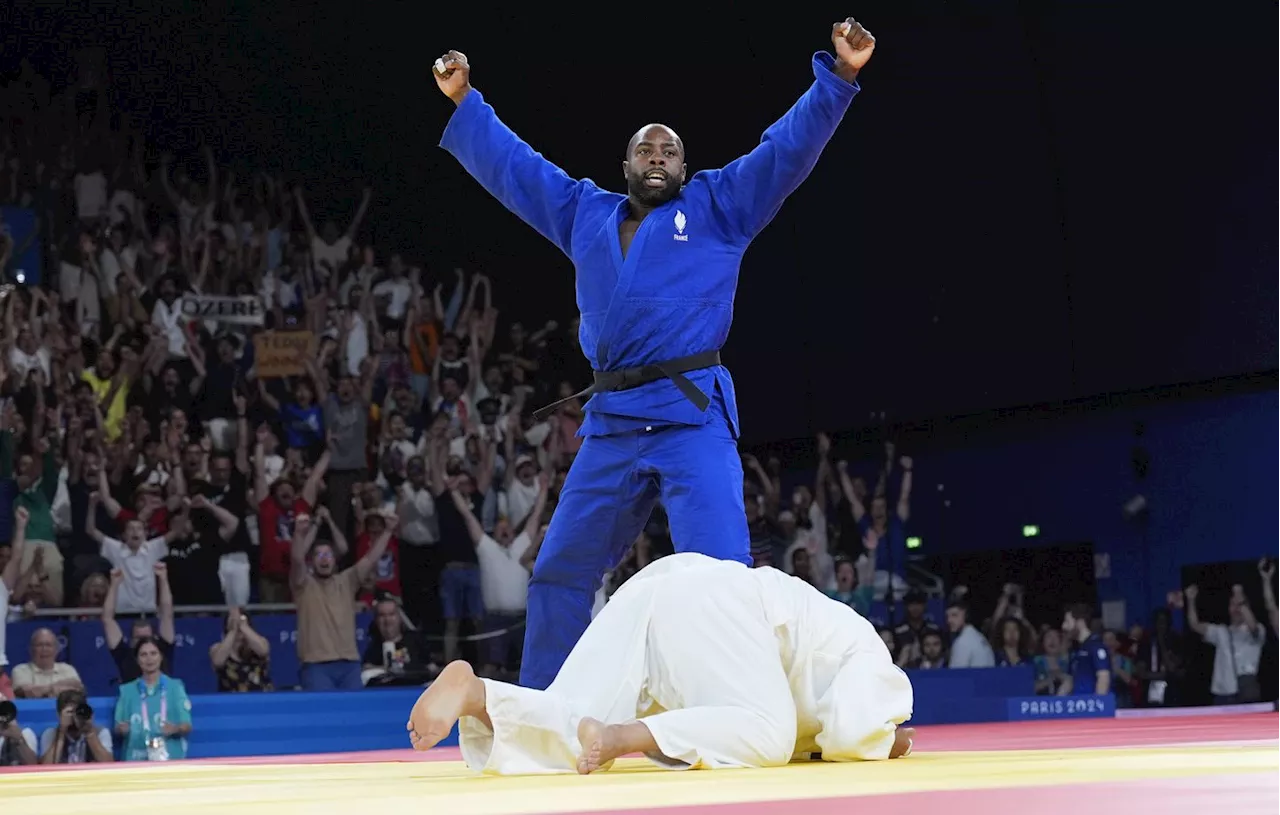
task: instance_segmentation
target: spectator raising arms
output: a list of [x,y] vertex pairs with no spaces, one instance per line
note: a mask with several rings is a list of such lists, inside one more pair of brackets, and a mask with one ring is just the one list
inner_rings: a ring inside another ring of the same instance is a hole
[[[0,611],[7,619],[10,597],[18,584],[22,557],[25,547],[25,530],[29,514],[24,510],[14,512],[14,521],[13,538],[6,559],[0,567]],[[12,700],[14,696],[6,654],[5,621],[0,621],[0,700]],[[7,435],[0,432],[0,436]]]
[[1229,625],[1206,623],[1200,618],[1197,600],[1199,593],[1198,585],[1190,585],[1185,589],[1186,617],[1188,627],[1215,648],[1211,688],[1215,704],[1220,705],[1261,701],[1262,693],[1258,673],[1266,631],[1254,615],[1242,585],[1233,585],[1227,608]]
[[[304,513],[298,516],[296,533],[291,542],[291,586],[297,598],[298,614],[298,650],[302,688],[309,690],[350,690],[362,687],[359,653],[356,646],[354,599],[363,584],[372,577],[398,523],[398,518],[387,518],[384,529],[353,568],[339,569],[335,541],[318,538],[319,527]],[[330,531],[337,531],[336,524],[329,522]]]
[[161,654],[161,672],[170,673],[176,640],[173,596],[167,578],[167,567],[162,562],[152,566],[157,589],[158,625],[154,625],[146,618],[137,619],[132,624],[130,636],[127,640],[116,618],[120,589],[125,581],[125,573],[119,569],[112,569],[107,595],[102,608],[102,622],[106,645],[117,667],[120,684],[131,682],[139,678],[140,670],[132,648],[136,643],[145,639],[153,641]]

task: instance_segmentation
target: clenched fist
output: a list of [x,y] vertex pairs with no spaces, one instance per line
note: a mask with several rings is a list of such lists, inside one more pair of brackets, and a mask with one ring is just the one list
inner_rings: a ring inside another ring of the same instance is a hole
[[470,90],[469,77],[469,65],[464,54],[455,50],[451,50],[435,61],[433,68],[433,74],[440,90],[456,104],[460,104]]
[[875,37],[851,16],[844,21],[834,24],[832,30],[832,41],[837,57],[837,72],[847,79],[852,79],[871,58],[876,42]]

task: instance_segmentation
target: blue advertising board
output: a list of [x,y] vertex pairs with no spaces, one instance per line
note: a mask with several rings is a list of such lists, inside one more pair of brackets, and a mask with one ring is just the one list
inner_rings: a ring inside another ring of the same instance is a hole
[[[60,646],[59,659],[75,666],[90,695],[113,695],[119,675],[106,643],[101,621],[95,620],[62,622],[36,619],[9,623],[7,628],[6,649],[11,666],[27,661],[29,636],[38,628],[50,628],[58,638]],[[180,617],[175,621],[176,637],[172,675],[183,680],[190,694],[217,692],[217,682],[209,658],[209,648],[222,639],[222,617],[204,617]],[[270,664],[271,679],[277,688],[290,688],[298,684],[298,673],[296,617],[291,614],[264,614],[253,617],[253,628],[271,643]],[[366,645],[372,614],[357,614],[357,647],[362,653]],[[122,626],[127,634],[130,623],[122,620]]]
[[1016,697],[1007,699],[1008,721],[1019,721],[1053,719],[1102,718],[1114,717],[1116,708],[1114,696],[1108,695],[1079,695],[1056,697]]

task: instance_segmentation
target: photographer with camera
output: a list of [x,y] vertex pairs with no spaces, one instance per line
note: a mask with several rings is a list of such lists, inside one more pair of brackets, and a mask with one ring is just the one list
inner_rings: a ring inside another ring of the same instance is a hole
[[56,727],[45,730],[40,739],[41,753],[40,764],[50,764],[109,763],[114,762],[112,736],[107,728],[98,726],[94,720],[94,712],[83,692],[78,690],[68,690],[60,693],[57,698],[58,723]]
[[39,757],[36,751],[37,745],[36,737],[33,731],[20,725],[17,720],[17,707],[12,701],[0,700],[0,767],[29,766],[39,764]]

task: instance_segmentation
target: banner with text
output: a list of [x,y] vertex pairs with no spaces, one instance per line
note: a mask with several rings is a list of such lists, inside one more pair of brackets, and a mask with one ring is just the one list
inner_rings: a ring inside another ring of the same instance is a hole
[[285,332],[268,331],[254,335],[254,348],[256,371],[258,378],[272,378],[303,375],[305,373],[304,358],[314,353],[314,334],[309,331],[295,331]]
[[1017,721],[1048,719],[1101,718],[1110,718],[1115,716],[1116,708],[1114,697],[1109,695],[1082,695],[1058,697],[1046,697],[1042,696],[1013,698],[1007,700],[1009,721]]
[[254,296],[244,296],[234,297],[187,294],[181,300],[183,317],[193,320],[208,320],[225,323],[244,325],[260,326],[264,324],[265,312],[261,298]]

